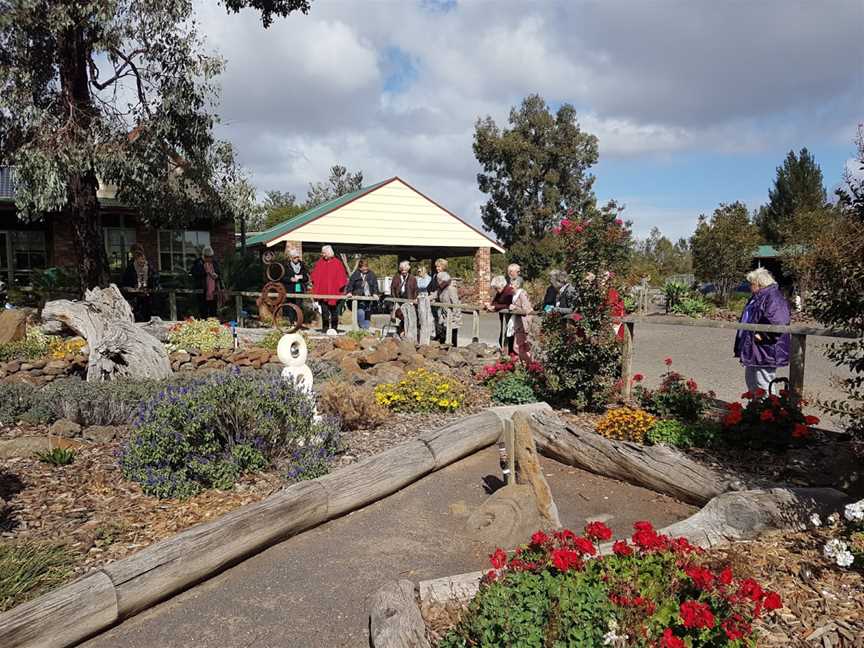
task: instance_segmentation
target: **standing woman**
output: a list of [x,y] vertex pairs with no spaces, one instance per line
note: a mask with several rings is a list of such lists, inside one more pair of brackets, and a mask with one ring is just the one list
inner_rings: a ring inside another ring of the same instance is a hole
[[142,244],[135,243],[130,249],[131,257],[122,277],[122,287],[136,289],[141,292],[135,292],[131,301],[135,321],[147,321],[151,318],[152,304],[152,297],[151,290],[158,288],[158,274],[155,267],[146,257]]
[[[770,383],[776,376],[776,368],[789,365],[790,333],[769,333],[739,330],[736,335],[734,346],[734,354],[745,368],[745,380],[748,390],[753,393],[758,389],[768,392]],[[743,323],[788,326],[791,322],[789,305],[769,271],[763,268],[759,268],[747,274],[746,279],[750,284],[751,296],[744,308],[740,321]]]
[[[439,324],[439,328],[444,330],[444,343],[447,343],[446,336],[448,311],[450,313],[451,339],[449,342],[454,347],[458,346],[458,333],[462,322],[463,316],[461,309],[457,308],[452,308],[439,307],[438,312],[440,320]],[[460,304],[457,288],[452,285],[452,281],[448,272],[439,272],[437,276],[438,284],[438,301],[442,303],[451,304]]]
[[[346,297],[356,296],[375,297],[379,295],[378,281],[374,272],[369,269],[369,265],[367,260],[361,258],[358,263],[358,267],[349,278]],[[371,324],[369,319],[376,301],[365,301],[358,301],[357,310],[357,319],[360,329],[369,329]]]
[[424,265],[420,265],[417,269],[417,275],[416,277],[418,289],[418,294],[428,294],[432,278],[428,273]]
[[201,291],[200,313],[202,318],[217,317],[219,303],[218,303],[220,292],[223,287],[220,265],[215,258],[213,249],[209,246],[205,246],[202,251],[202,257],[197,258],[190,271],[196,283],[196,287]]
[[[416,278],[410,274],[410,262],[406,261],[401,261],[398,266],[399,272],[391,279],[391,297],[400,299],[413,300],[417,298],[418,291]],[[401,336],[404,331],[404,326],[403,315],[400,309],[402,303],[396,302],[394,305],[394,311],[399,321],[397,333]]]
[[[288,263],[281,281],[285,287],[286,291],[286,302],[295,304],[302,307],[300,300],[292,298],[291,295],[306,292],[309,281],[309,274],[306,266],[302,259],[302,255],[299,249],[292,249],[289,253],[289,258]],[[295,316],[293,309],[287,308],[282,311],[288,318],[293,320]]]
[[513,329],[513,336],[515,340],[515,348],[522,363],[526,366],[531,362],[530,349],[530,344],[528,340],[528,332],[533,322],[532,307],[529,297],[523,287],[523,279],[519,276],[511,278],[510,284],[514,290],[512,305],[510,306],[511,318],[509,326]]
[[[313,268],[311,275],[313,290],[318,294],[333,295],[342,293],[346,286],[348,277],[342,261],[335,257],[332,246],[326,245],[321,248],[321,256]],[[333,298],[324,300],[319,302],[321,308],[322,332],[327,334],[334,335],[338,333],[338,299]]]
[[499,311],[507,310],[512,303],[514,291],[513,287],[508,283],[504,276],[500,275],[494,277],[490,283],[490,287],[494,292],[491,303],[487,306],[487,310],[491,312],[498,312],[499,316],[499,348],[502,352],[507,347],[509,355],[513,353],[513,338],[507,338],[507,329],[510,315]]

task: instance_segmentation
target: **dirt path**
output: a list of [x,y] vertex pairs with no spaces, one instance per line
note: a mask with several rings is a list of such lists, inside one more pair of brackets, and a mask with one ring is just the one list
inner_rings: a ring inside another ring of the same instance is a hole
[[[367,596],[386,580],[404,577],[415,581],[480,569],[488,565],[487,556],[494,548],[471,540],[465,529],[466,516],[485,500],[483,476],[498,475],[497,450],[487,449],[429,476],[390,497],[286,541],[83,644],[88,648],[245,648],[368,647]],[[627,535],[634,521],[647,518],[659,527],[692,514],[693,508],[652,492],[596,476],[543,459],[564,525],[580,530],[588,518],[603,519],[620,535]]]

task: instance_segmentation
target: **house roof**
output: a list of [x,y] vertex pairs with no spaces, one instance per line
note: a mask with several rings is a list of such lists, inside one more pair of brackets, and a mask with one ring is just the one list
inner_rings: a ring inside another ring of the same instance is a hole
[[414,248],[458,250],[486,247],[505,252],[499,243],[419,191],[398,177],[393,177],[338,197],[295,216],[247,239],[247,246],[273,246],[285,241],[329,243],[360,249],[381,251],[387,248],[405,250]]
[[754,255],[754,258],[777,258],[782,256],[786,253],[798,254],[803,252],[806,249],[804,245],[796,244],[785,246],[760,245]]

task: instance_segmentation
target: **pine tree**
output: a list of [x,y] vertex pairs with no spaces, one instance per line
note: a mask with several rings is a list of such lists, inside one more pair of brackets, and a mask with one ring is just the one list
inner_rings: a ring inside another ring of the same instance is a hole
[[823,182],[823,176],[820,168],[813,157],[806,148],[802,148],[797,157],[794,151],[789,152],[782,166],[778,167],[773,189],[769,190],[769,202],[760,208],[755,219],[763,238],[770,244],[788,243],[793,245],[796,241],[785,241],[783,236],[785,227],[792,219],[796,211],[814,211],[826,206],[827,197]]

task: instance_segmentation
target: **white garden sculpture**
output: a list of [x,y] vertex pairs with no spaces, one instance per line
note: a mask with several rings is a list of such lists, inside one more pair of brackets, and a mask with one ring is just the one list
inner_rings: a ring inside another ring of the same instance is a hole
[[279,359],[285,366],[281,374],[283,378],[293,380],[307,393],[311,395],[313,383],[313,375],[311,370],[306,364],[308,353],[306,342],[302,335],[295,333],[291,333],[282,336],[277,345],[277,355]]

